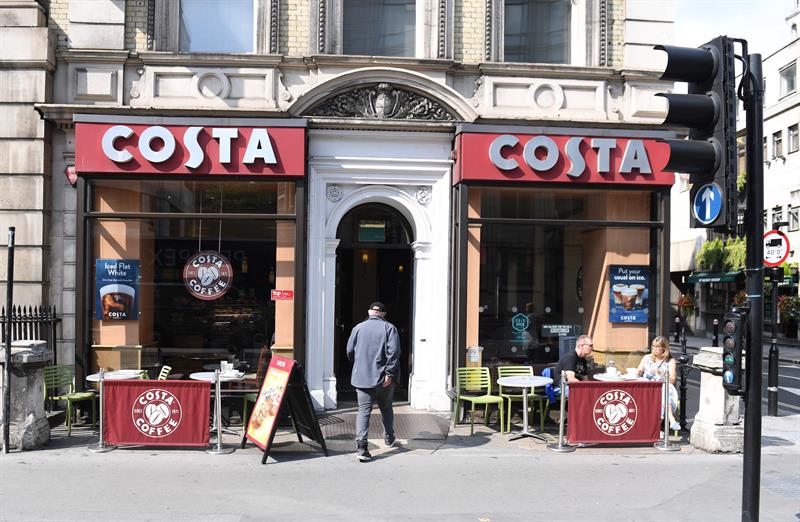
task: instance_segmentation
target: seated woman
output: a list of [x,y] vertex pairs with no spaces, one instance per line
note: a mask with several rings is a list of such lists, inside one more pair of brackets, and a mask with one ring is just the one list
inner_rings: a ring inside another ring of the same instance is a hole
[[662,336],[658,336],[651,342],[651,353],[644,356],[641,361],[638,367],[638,375],[643,377],[649,380],[664,381],[668,369],[669,373],[669,400],[670,406],[669,413],[670,428],[673,430],[680,430],[680,424],[675,420],[674,413],[677,408],[677,391],[674,387],[677,375],[676,362],[670,355],[669,343],[666,338]]

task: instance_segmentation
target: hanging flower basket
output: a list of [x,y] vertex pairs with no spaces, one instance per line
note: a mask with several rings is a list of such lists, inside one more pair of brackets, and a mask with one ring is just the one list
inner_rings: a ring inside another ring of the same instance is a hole
[[693,315],[696,305],[694,295],[686,293],[682,295],[678,300],[676,304],[681,309],[681,313],[685,316]]
[[790,320],[796,320],[800,319],[800,297],[796,296],[779,296],[778,301],[778,308],[783,319]]
[[745,290],[741,290],[736,292],[732,298],[732,305],[737,307],[744,305],[747,301],[747,294]]

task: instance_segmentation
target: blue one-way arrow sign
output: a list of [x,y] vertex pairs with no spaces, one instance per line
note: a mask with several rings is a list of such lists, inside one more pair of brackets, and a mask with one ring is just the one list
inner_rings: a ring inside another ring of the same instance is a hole
[[695,194],[692,206],[693,215],[701,224],[706,225],[714,223],[719,217],[723,207],[723,199],[721,187],[716,183],[712,182],[701,187]]

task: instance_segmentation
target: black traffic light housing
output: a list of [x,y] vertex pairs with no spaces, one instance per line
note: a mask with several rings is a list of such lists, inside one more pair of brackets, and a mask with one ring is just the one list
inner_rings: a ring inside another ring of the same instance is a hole
[[735,308],[724,315],[722,326],[723,335],[722,346],[722,381],[724,389],[731,395],[740,395],[744,393],[745,382],[742,363],[744,355],[746,339],[746,325],[747,315],[745,310]]
[[[670,158],[665,170],[689,173],[693,184],[690,194],[692,209],[690,213],[690,225],[694,228],[714,228],[723,231],[732,231],[737,225],[736,181],[738,168],[738,157],[736,141],[736,122],[735,57],[732,40],[725,36],[720,36],[697,48],[689,48],[661,45],[654,47],[667,53],[667,66],[660,79],[688,82],[687,94],[661,93],[668,101],[668,113],[664,123],[689,127],[688,140],[663,140],[670,146]],[[715,192],[707,193],[706,185],[716,184],[721,195],[721,209],[716,217],[709,219],[710,214],[698,216],[694,209],[695,196],[701,191],[700,199],[711,198]]]

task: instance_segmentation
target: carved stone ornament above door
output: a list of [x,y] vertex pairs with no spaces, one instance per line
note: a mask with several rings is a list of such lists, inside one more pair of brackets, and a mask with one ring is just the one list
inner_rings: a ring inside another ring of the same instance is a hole
[[380,119],[405,120],[453,121],[457,120],[443,105],[416,92],[396,87],[384,82],[356,88],[347,92],[337,94],[323,101],[310,110],[306,115],[328,117]]

